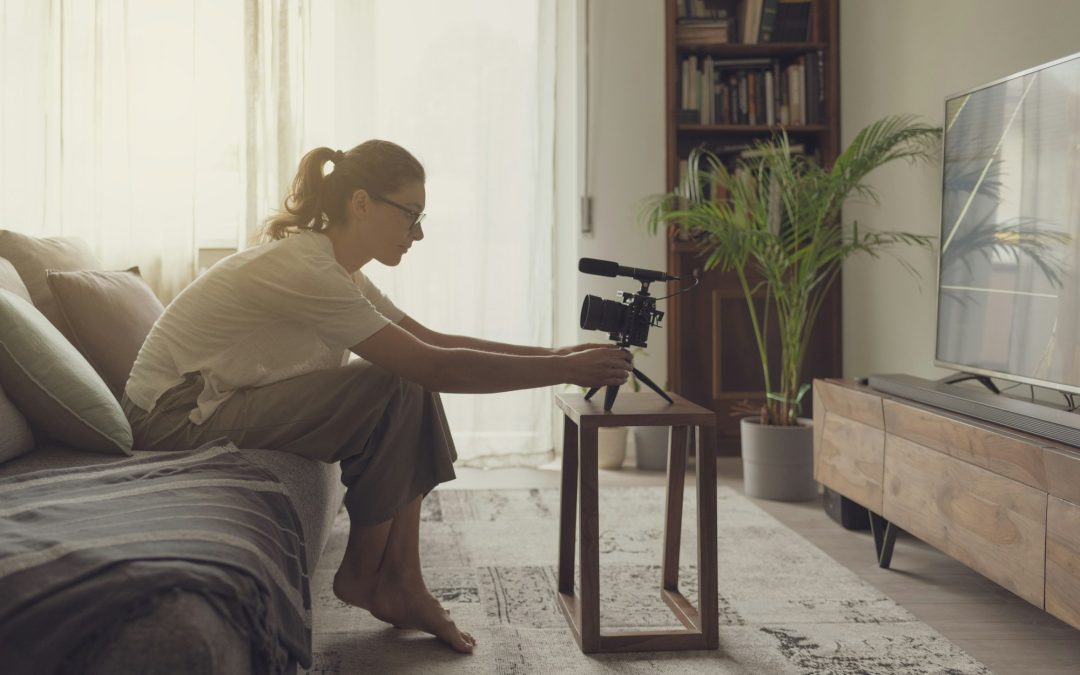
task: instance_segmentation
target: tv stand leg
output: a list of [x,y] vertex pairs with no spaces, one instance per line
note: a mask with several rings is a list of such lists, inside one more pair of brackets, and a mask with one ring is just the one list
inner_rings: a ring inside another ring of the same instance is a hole
[[969,380],[975,380],[984,386],[993,393],[997,394],[1001,393],[999,389],[992,381],[990,377],[984,375],[967,373],[960,373],[944,377],[938,380],[946,384],[954,384]]
[[879,567],[886,569],[890,567],[895,540],[899,528],[879,515],[868,510]]

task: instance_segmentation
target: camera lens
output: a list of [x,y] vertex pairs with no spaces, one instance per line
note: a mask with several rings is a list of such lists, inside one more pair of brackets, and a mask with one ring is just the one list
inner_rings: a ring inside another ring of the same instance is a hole
[[603,299],[594,295],[586,295],[582,307],[580,321],[581,328],[589,330],[598,330],[606,332],[618,332],[622,330],[625,319],[626,306],[618,302]]

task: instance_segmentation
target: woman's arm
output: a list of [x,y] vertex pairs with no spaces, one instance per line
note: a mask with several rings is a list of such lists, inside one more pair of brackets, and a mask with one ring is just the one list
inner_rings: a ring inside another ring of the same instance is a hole
[[630,353],[610,346],[582,351],[567,355],[515,355],[461,348],[448,348],[433,346],[395,324],[390,324],[362,342],[352,347],[351,351],[371,362],[419,384],[432,391],[451,393],[490,393],[532,388],[568,383],[591,387],[626,383],[631,368]]
[[588,343],[571,347],[555,348],[516,345],[485,340],[477,338],[439,333],[428,328],[407,315],[397,324],[427,344],[448,349],[459,348],[494,353],[527,356],[539,356],[566,355],[587,349],[609,347],[610,343]]

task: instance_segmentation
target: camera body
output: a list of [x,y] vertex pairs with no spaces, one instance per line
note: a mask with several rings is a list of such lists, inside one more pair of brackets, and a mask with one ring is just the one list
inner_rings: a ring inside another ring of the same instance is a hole
[[[663,272],[622,266],[614,262],[583,257],[579,261],[579,272],[609,277],[628,276],[641,283],[641,288],[637,293],[621,292],[622,302],[606,300],[594,295],[586,295],[582,306],[580,324],[582,329],[606,331],[618,347],[646,347],[649,329],[654,326],[658,327],[665,313],[655,308],[657,299],[649,295],[649,284],[654,281],[670,281],[679,279]],[[642,382],[670,404],[674,403],[672,398],[635,366],[632,373]],[[604,410],[610,412],[620,385],[608,385],[605,393]],[[587,402],[600,388],[594,387],[584,397]]]
[[656,298],[648,294],[648,281],[642,281],[642,289],[636,293],[621,292],[622,302],[607,300],[595,295],[587,295],[583,302],[580,320],[581,328],[589,330],[600,330],[608,333],[611,340],[624,347],[635,346],[643,348],[647,346],[648,333],[651,327],[659,327],[665,312],[656,309]]

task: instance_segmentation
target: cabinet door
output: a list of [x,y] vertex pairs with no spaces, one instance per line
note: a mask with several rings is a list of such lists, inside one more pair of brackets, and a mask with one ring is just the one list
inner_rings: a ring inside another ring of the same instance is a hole
[[817,481],[876,513],[881,513],[885,434],[881,397],[871,392],[827,380],[815,380],[814,385],[814,476]]
[[890,433],[886,433],[883,514],[885,518],[1039,607],[1044,607],[1044,555],[1046,548],[1047,494]]
[[1080,506],[1051,496],[1048,502],[1046,548],[1046,611],[1075,627],[1080,629]]

